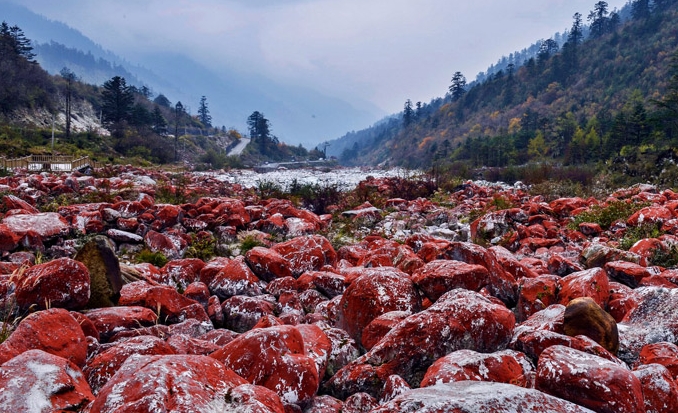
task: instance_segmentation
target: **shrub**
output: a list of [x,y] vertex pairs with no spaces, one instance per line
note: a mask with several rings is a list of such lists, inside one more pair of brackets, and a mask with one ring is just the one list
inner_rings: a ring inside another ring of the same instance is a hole
[[587,211],[581,213],[576,216],[573,222],[569,224],[570,229],[578,229],[579,224],[586,222],[595,223],[599,224],[603,230],[609,229],[612,223],[621,219],[625,220],[637,211],[649,205],[648,203],[637,203],[621,201],[613,201],[604,206],[594,205]]
[[160,252],[153,252],[147,249],[144,249],[138,253],[137,257],[137,261],[142,262],[149,263],[159,268],[163,267],[168,262],[168,258],[164,254]]

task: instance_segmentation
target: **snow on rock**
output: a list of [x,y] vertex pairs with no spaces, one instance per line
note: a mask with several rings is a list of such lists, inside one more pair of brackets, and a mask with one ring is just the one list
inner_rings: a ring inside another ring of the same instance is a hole
[[591,410],[533,389],[529,389],[509,384],[485,382],[463,381],[453,383],[437,384],[433,386],[407,391],[397,397],[391,401],[371,411],[371,413],[436,413],[457,412],[512,413],[516,412],[529,413],[539,413],[543,412],[558,413],[591,413]]

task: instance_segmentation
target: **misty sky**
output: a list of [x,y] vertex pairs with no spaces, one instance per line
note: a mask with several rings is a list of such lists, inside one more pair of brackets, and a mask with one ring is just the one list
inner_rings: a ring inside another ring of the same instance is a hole
[[[21,0],[21,4],[51,19],[61,21],[79,30],[96,42],[134,63],[137,57],[152,49],[182,51],[213,69],[226,65],[244,71],[252,71],[295,84],[302,84],[342,98],[367,100],[389,114],[400,111],[406,99],[428,102],[431,98],[444,96],[454,71],[460,71],[471,81],[499,58],[570,27],[574,12],[581,12],[585,21],[596,0],[240,0]],[[610,10],[623,7],[627,0],[608,0]]]

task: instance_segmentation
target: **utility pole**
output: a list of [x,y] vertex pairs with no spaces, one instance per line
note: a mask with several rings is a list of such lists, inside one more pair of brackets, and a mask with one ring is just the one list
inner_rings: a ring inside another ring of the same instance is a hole
[[54,150],[55,132],[55,115],[53,112],[52,122],[52,126],[51,143],[51,147],[52,155],[54,155]]
[[175,107],[175,157],[175,161],[178,161],[178,143],[179,123],[179,117],[181,113],[182,111],[183,113],[183,106],[180,101],[178,101]]

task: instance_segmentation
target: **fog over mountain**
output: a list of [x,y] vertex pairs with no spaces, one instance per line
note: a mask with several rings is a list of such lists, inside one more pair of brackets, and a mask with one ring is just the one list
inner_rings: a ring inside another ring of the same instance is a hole
[[[245,129],[245,119],[255,110],[262,111],[271,122],[273,134],[288,143],[315,144],[373,124],[387,115],[401,110],[406,99],[425,102],[445,94],[453,72],[461,71],[470,79],[501,57],[569,27],[573,13],[589,14],[595,0],[508,0],[504,1],[480,0],[471,3],[457,0],[370,0],[282,0],[278,1],[208,0],[189,2],[174,0],[122,0],[114,2],[102,0],[0,0],[3,18],[21,26],[28,37],[42,43],[52,40],[123,66],[137,80],[164,94],[173,102],[180,101],[195,112],[201,95],[205,95],[215,124]],[[609,9],[621,7],[626,0],[610,0]]]

